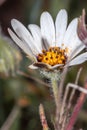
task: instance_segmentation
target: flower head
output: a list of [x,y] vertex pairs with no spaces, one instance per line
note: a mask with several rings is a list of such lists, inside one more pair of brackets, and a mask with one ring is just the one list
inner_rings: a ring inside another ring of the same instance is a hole
[[29,67],[33,69],[42,68],[53,70],[54,69],[58,69],[62,68],[68,64],[70,66],[83,63],[83,62],[87,60],[87,52],[79,55],[79,56],[76,57],[76,55],[80,53],[84,48],[85,47],[81,42],[78,37],[77,32],[78,19],[76,18],[73,20],[71,22],[67,28],[67,14],[66,10],[63,9],[58,12],[55,22],[55,24],[51,16],[48,12],[43,12],[40,19],[40,27],[34,24],[30,24],[28,27],[29,31],[17,20],[16,19],[12,19],[11,24],[15,33],[9,29],[8,30],[8,31],[10,35],[19,47],[24,50],[24,52],[30,57],[33,62],[33,64],[29,66]]

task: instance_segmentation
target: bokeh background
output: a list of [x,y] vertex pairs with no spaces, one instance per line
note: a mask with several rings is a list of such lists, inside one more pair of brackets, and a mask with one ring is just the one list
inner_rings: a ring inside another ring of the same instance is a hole
[[[54,20],[59,10],[65,8],[68,12],[69,18],[69,22],[75,17],[79,17],[81,14],[84,7],[87,11],[87,0],[0,0],[0,54],[0,126],[1,130],[37,130],[35,129],[41,130],[42,128],[39,117],[38,107],[41,102],[44,106],[46,112],[48,123],[51,129],[54,130],[53,126],[51,122],[51,117],[54,113],[54,108],[55,108],[52,91],[50,87],[49,86],[50,81],[41,75],[39,71],[32,70],[28,69],[28,66],[31,62],[25,55],[13,42],[10,38],[6,28],[11,27],[11,26],[10,22],[12,18],[15,18],[21,21],[26,27],[30,24],[32,23],[37,24],[39,25],[39,21],[41,13],[44,11],[49,11],[52,15]],[[80,77],[79,81],[79,85],[83,86],[84,82],[87,78],[87,62],[83,64],[72,68],[71,68],[68,73],[66,78],[65,85],[69,82],[73,82],[74,83],[76,75],[80,67],[83,67]],[[80,113],[74,129],[74,130],[78,130],[80,128],[84,128],[82,129],[87,130],[87,100],[86,100],[82,110]],[[76,100],[78,93],[77,94],[74,98],[76,98],[73,100]]]

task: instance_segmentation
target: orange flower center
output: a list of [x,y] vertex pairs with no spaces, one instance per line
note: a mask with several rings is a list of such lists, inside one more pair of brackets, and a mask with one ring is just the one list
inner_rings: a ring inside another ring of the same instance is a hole
[[52,47],[47,50],[42,50],[42,53],[40,54],[38,54],[37,58],[38,62],[41,62],[46,63],[52,66],[53,66],[57,64],[65,64],[67,59],[66,52],[67,52],[67,48],[63,49],[62,49],[59,47]]

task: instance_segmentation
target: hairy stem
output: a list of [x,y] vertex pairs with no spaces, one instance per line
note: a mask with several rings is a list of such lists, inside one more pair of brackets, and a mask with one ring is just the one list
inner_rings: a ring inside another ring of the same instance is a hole
[[56,110],[55,121],[55,125],[54,123],[55,127],[54,125],[55,129],[56,130],[60,129],[59,128],[58,122],[59,118],[59,110],[58,105],[60,104],[58,90],[58,81],[57,80],[53,78],[54,79],[51,79],[52,86],[54,97],[55,102],[56,106]]
[[51,81],[53,93],[56,106],[58,105],[58,85],[57,80],[52,78]]

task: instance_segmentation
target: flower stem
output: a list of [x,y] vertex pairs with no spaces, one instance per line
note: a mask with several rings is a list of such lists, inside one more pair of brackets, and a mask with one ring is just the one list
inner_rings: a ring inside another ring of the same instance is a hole
[[52,78],[51,77],[51,81],[53,93],[56,106],[58,105],[58,84],[56,79]]
[[56,113],[55,118],[55,125],[54,123],[55,130],[59,130],[59,122],[58,124],[59,118],[59,106],[57,105],[61,104],[58,102],[60,101],[59,98],[58,91],[59,93],[58,88],[58,80],[54,79],[51,79],[52,86],[54,97],[55,102],[56,106],[56,111],[55,115]]

